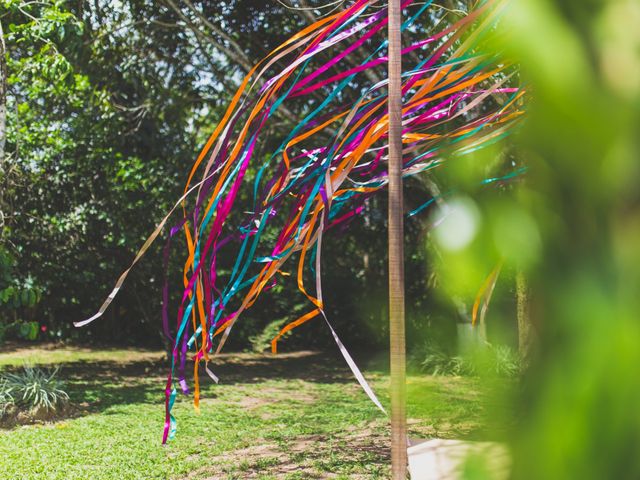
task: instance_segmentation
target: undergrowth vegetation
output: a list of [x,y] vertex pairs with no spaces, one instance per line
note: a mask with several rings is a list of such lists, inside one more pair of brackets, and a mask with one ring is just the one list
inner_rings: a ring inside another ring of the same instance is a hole
[[416,350],[412,356],[411,363],[423,372],[433,375],[478,376],[494,376],[512,378],[518,376],[522,369],[522,363],[517,353],[510,346],[487,344],[477,346],[462,354],[452,354],[445,348],[433,342],[426,342],[422,347]]
[[58,369],[49,370],[25,365],[22,370],[14,373],[6,373],[0,376],[0,419],[12,412],[18,411],[35,412],[45,412],[50,413],[63,408],[68,404],[69,396],[65,390],[65,385],[58,377]]
[[15,405],[13,397],[10,392],[7,386],[7,381],[4,379],[0,379],[0,420],[4,417],[8,409]]

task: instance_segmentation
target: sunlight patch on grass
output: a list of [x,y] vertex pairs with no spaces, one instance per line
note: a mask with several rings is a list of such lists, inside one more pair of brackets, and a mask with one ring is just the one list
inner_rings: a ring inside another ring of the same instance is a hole
[[163,358],[165,353],[159,350],[143,350],[132,348],[94,349],[84,347],[68,346],[60,346],[56,344],[46,344],[42,346],[32,346],[3,347],[4,352],[0,352],[0,367],[11,367],[20,366],[26,363],[32,365],[51,365],[89,361],[93,362],[108,361],[123,363],[141,361],[157,361]]
[[[230,355],[217,361],[222,384],[216,385],[203,378],[200,414],[196,413],[189,398],[179,397],[174,410],[178,423],[178,436],[163,448],[160,444],[163,421],[163,363],[130,359],[137,355],[130,351],[123,364],[113,363],[112,351],[85,352],[93,366],[88,370],[83,362],[66,364],[61,371],[68,383],[72,402],[85,405],[77,415],[59,422],[0,431],[0,478],[51,479],[153,479],[334,478],[387,478],[389,474],[388,421],[368,399],[339,359],[318,361],[321,355],[309,354],[301,356]],[[408,407],[410,433],[415,436],[465,437],[480,429],[485,421],[482,384],[476,379],[448,377],[410,376],[408,380]],[[380,370],[371,375],[364,370],[384,404],[388,404],[388,377]],[[148,358],[142,351],[139,358]]]

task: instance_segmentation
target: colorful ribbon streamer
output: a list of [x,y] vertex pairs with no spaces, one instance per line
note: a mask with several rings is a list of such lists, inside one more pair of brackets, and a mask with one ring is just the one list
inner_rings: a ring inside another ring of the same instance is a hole
[[[172,365],[166,383],[166,418],[163,442],[176,430],[171,410],[179,388],[188,394],[185,370],[189,350],[193,351],[195,388],[194,405],[199,406],[199,363],[204,360],[206,372],[217,381],[209,366],[210,357],[221,350],[242,313],[253,305],[262,293],[274,286],[290,257],[298,254],[297,285],[310,303],[310,311],[285,326],[271,344],[274,353],[282,335],[321,314],[352,371],[374,403],[384,410],[326,318],[321,290],[321,240],[324,232],[345,224],[361,212],[367,199],[387,186],[386,145],[389,115],[386,109],[386,79],[371,85],[364,73],[385,69],[387,43],[379,38],[388,23],[385,3],[377,0],[355,0],[347,9],[321,19],[294,35],[255,65],[242,81],[223,116],[192,167],[181,198],[151,234],[96,315],[75,325],[84,326],[102,315],[120,289],[128,273],[161,232],[176,209],[183,215],[170,231],[164,256],[167,263],[171,239],[182,230],[185,237],[188,255],[183,270],[183,291],[172,337],[167,308],[168,284],[164,288],[163,328],[173,343]],[[494,142],[507,135],[522,114],[523,89],[512,86],[512,66],[495,54],[482,52],[482,41],[493,27],[505,1],[482,1],[465,17],[404,48],[403,97],[403,159],[405,176],[419,174]],[[279,146],[265,155],[266,128],[277,109],[286,104],[299,105],[306,97],[308,109],[295,127],[281,136]],[[402,7],[411,13],[401,30],[415,31],[416,22],[430,10],[431,1],[414,5],[413,0],[405,0]],[[315,258],[315,293],[308,290],[304,283],[307,254]],[[222,275],[217,264],[221,254],[236,259],[230,275]],[[240,191],[251,194],[251,211],[242,213],[238,208]],[[357,66],[343,67],[346,58],[360,59]],[[329,62],[316,61],[320,54],[333,56]],[[359,93],[357,101],[352,101],[354,91]]]

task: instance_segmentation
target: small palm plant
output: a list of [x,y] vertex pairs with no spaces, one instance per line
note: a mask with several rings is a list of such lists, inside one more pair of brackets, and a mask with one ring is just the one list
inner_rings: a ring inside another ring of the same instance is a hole
[[15,402],[7,384],[8,383],[4,378],[0,378],[0,419],[2,419],[10,408],[14,406]]
[[20,407],[32,410],[41,410],[52,411],[65,406],[68,402],[69,398],[68,394],[64,391],[64,383],[57,378],[58,368],[51,371],[29,366],[24,366],[22,372],[4,374],[0,380],[3,386],[3,392],[10,397],[15,404]]
[[422,370],[432,375],[452,375],[459,376],[463,375],[474,376],[490,373],[501,377],[514,378],[520,374],[523,368],[517,353],[510,346],[488,344],[480,346],[462,355],[453,355],[437,344],[432,342],[428,342],[414,354]]

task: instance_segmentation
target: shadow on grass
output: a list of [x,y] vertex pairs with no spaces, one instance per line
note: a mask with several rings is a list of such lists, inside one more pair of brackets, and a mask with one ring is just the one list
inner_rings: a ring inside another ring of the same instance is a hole
[[[59,376],[66,384],[66,390],[70,397],[71,405],[56,418],[49,420],[54,422],[86,415],[100,413],[118,405],[145,404],[159,405],[163,403],[166,378],[170,365],[165,359],[151,361],[147,356],[142,359],[129,361],[77,361],[58,363]],[[209,364],[211,369],[219,376],[221,384],[229,385],[261,383],[270,380],[301,380],[320,383],[345,383],[354,381],[352,375],[348,368],[335,359],[327,359],[328,355],[318,352],[297,352],[274,355],[266,354],[223,354],[216,357]],[[208,384],[212,382],[202,368],[200,379],[200,385],[206,389]],[[192,383],[192,362],[187,362],[187,380]],[[207,397],[215,397],[215,393],[208,391]],[[21,367],[14,366],[6,370],[17,370]]]

